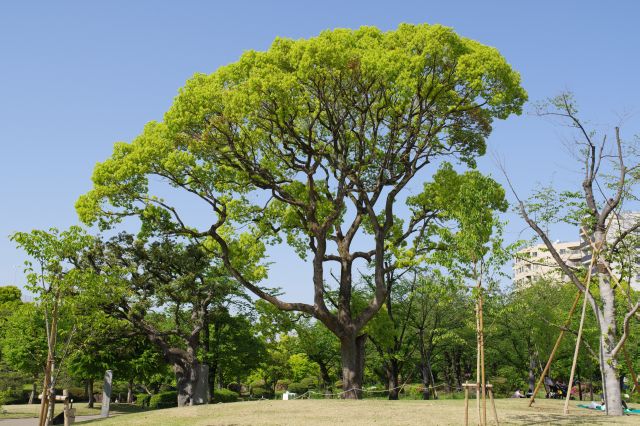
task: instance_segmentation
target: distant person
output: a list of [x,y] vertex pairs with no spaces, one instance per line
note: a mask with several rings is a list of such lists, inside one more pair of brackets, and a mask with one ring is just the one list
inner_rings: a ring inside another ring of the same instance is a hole
[[522,394],[520,390],[521,389],[516,389],[516,390],[512,396],[511,398],[525,398],[525,395]]

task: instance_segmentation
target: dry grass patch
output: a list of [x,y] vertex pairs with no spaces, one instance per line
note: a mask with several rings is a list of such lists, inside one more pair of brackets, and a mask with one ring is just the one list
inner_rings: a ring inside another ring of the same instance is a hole
[[[460,425],[463,421],[464,400],[414,401],[410,400],[396,401],[373,400],[353,401],[331,400],[298,400],[296,401],[258,401],[167,409],[121,416],[111,419],[90,421],[82,423],[100,426],[118,425],[133,426],[161,425],[165,426],[184,425],[204,426],[209,425],[329,425],[339,424],[362,425],[413,425],[417,424]],[[500,399],[495,401],[501,424],[559,424],[564,425],[585,424],[604,425],[615,423],[600,412],[574,407],[578,402],[571,401],[571,414],[567,416],[561,415],[563,402],[554,400],[539,400],[532,409],[527,407],[528,400]],[[640,415],[616,418],[616,424],[640,424]],[[476,424],[475,401],[471,401],[469,418],[470,424]],[[488,408],[487,417],[491,419],[491,412]]]
[[[0,411],[0,420],[6,419],[27,418],[33,418],[38,417],[40,409],[40,403],[36,404],[4,405],[3,409],[6,413]],[[74,408],[76,409],[76,416],[99,415],[101,408],[101,403],[96,403],[94,408],[86,408],[86,402],[80,403],[74,404]],[[138,412],[142,410],[140,408],[126,404],[111,404],[111,412],[118,415],[127,413]],[[57,402],[55,412],[57,414],[62,411],[64,405]]]

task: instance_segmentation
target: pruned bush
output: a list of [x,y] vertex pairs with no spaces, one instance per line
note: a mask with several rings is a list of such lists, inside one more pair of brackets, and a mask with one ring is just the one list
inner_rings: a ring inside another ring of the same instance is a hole
[[265,388],[266,386],[266,382],[263,380],[255,380],[250,383],[250,387],[252,388],[256,387],[257,388]]
[[238,394],[240,394],[242,390],[242,386],[240,383],[234,382],[232,382],[227,385],[227,389],[232,391]]
[[317,387],[317,381],[315,378],[311,377],[307,377],[307,378],[302,379],[299,383],[308,390],[311,389],[316,389]]
[[135,405],[139,407],[149,407],[149,403],[150,401],[151,395],[146,393],[135,394]]
[[289,385],[291,382],[291,380],[283,379],[282,380],[278,380],[275,387],[276,392],[281,391],[287,390]]
[[251,389],[251,396],[254,398],[268,398],[271,396],[269,391],[267,389],[260,387],[255,387]]
[[154,409],[159,409],[175,407],[177,406],[177,391],[164,391],[166,392],[161,392],[152,396],[149,401],[149,408]]
[[293,393],[300,394],[306,393],[308,389],[309,388],[304,385],[305,384],[293,382],[295,383],[290,383],[288,387],[288,391]]
[[238,393],[228,389],[215,389],[213,395],[213,403],[224,403],[237,402],[239,397]]

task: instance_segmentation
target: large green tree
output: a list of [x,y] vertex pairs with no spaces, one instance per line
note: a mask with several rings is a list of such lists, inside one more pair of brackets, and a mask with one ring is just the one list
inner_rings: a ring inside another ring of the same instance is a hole
[[[237,61],[209,75],[198,74],[188,81],[162,122],[151,122],[132,143],[117,143],[111,158],[95,167],[92,190],[80,198],[76,207],[83,221],[108,225],[127,215],[138,215],[144,222],[207,241],[211,250],[220,257],[234,278],[258,296],[284,310],[304,312],[317,318],[340,339],[343,383],[348,398],[360,396],[364,341],[363,328],[386,301],[387,287],[385,273],[402,263],[415,262],[431,248],[437,213],[423,203],[437,195],[426,192],[407,198],[410,184],[427,179],[440,159],[447,158],[473,166],[475,157],[484,153],[492,121],[520,112],[526,97],[518,76],[497,50],[457,35],[452,29],[437,25],[402,25],[396,30],[384,32],[372,27],[327,31],[307,40],[277,39],[266,52],[248,51]],[[242,271],[244,253],[260,253],[263,243],[285,240],[305,259],[310,258],[313,304],[286,302],[258,284],[265,275],[261,270]],[[188,221],[177,199],[162,198],[149,180],[157,178],[200,199],[211,214],[211,224],[199,230]],[[363,311],[353,313],[351,300],[354,268],[361,261],[373,268],[375,292]],[[327,305],[325,283],[330,267],[337,269],[339,293],[335,311]]]

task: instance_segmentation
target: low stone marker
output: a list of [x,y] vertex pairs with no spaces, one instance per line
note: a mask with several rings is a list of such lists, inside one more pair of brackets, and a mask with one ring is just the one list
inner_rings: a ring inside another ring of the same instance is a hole
[[110,404],[112,389],[112,370],[107,370],[104,377],[103,392],[102,398],[101,413],[101,417],[109,417],[109,412]]

